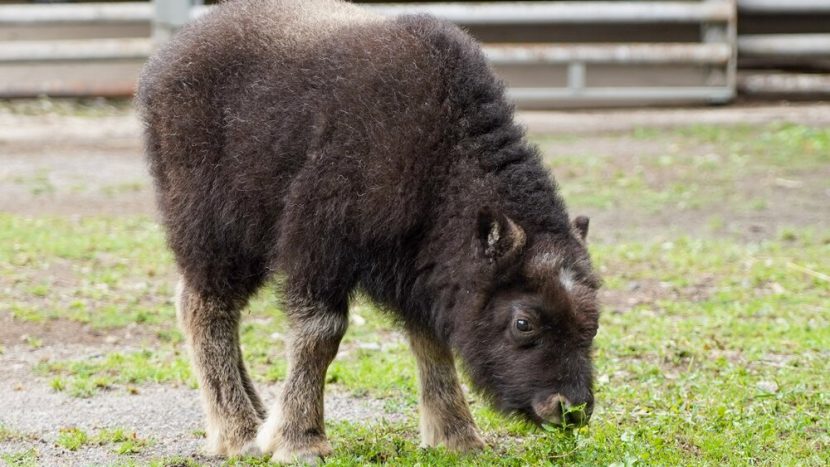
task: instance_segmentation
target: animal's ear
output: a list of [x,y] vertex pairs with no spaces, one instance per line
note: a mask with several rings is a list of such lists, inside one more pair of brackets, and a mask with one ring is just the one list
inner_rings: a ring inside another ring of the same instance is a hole
[[582,240],[585,241],[587,236],[589,225],[589,218],[585,216],[578,216],[572,220],[572,224],[579,234]]
[[524,230],[503,213],[495,212],[487,206],[478,213],[478,236],[484,256],[493,261],[501,261],[512,258],[519,254],[526,244],[526,236]]

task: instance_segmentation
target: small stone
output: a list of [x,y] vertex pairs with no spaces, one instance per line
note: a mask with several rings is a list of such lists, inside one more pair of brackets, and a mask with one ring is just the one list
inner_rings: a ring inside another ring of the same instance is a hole
[[351,321],[354,325],[358,326],[362,326],[366,324],[366,319],[361,316],[356,314],[352,314],[354,315],[351,315]]
[[770,288],[773,294],[778,295],[782,295],[786,293],[787,291],[782,285],[776,282],[774,282],[770,284]]
[[777,393],[779,389],[778,385],[772,381],[761,381],[756,384],[758,389],[764,392],[771,393]]
[[775,185],[780,187],[793,189],[796,188],[800,188],[803,184],[803,182],[799,180],[787,179],[779,177],[775,179]]
[[373,342],[362,342],[358,344],[358,348],[365,350],[380,350],[381,346],[377,343]]

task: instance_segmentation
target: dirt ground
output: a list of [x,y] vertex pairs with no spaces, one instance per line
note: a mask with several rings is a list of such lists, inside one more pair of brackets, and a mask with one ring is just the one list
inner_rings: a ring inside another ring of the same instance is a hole
[[[92,356],[131,346],[147,339],[140,329],[126,328],[102,335],[80,324],[63,321],[42,324],[19,321],[0,314],[0,424],[37,437],[33,439],[0,440],[0,452],[14,452],[27,447],[37,447],[43,465],[101,464],[119,461],[116,455],[104,448],[84,451],[84,459],[55,445],[54,426],[73,426],[92,431],[106,427],[126,426],[141,427],[138,436],[151,436],[157,441],[136,460],[197,451],[202,441],[196,434],[183,443],[181,433],[194,433],[202,427],[197,393],[188,387],[142,386],[138,394],[106,393],[91,399],[80,399],[50,390],[46,381],[32,370],[43,359]],[[20,115],[0,110],[0,212],[30,216],[139,215],[154,216],[152,189],[141,154],[140,125],[131,111],[96,118],[53,115]],[[665,129],[698,124],[724,125],[785,121],[817,126],[830,126],[830,104],[743,107],[573,112],[529,112],[518,115],[532,134],[573,135],[566,142],[569,151],[616,153],[622,158],[658,149],[645,140],[630,138],[621,147],[617,136],[612,142],[607,135],[639,128]],[[766,236],[775,231],[775,226],[828,225],[828,192],[814,191],[769,206],[763,212],[733,216],[726,210],[723,215],[742,226],[749,236]],[[615,210],[596,209],[587,211],[600,238],[611,239],[626,226],[630,235],[651,230],[684,230],[694,233],[701,223],[695,214],[651,215]],[[328,393],[326,403],[327,415],[334,419],[379,420],[390,417],[380,408],[382,401]],[[624,303],[649,290],[641,288],[625,297],[609,293],[605,301]],[[830,169],[813,173],[818,191],[830,177]],[[42,341],[43,346],[33,350],[26,342],[32,335]],[[262,387],[266,400],[273,400],[277,387]],[[208,458],[198,457],[199,462],[216,462]],[[795,210],[792,202],[801,203]]]

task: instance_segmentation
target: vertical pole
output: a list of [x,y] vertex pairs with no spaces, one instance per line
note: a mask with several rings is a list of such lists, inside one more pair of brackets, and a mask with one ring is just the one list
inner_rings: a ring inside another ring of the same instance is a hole
[[153,38],[154,46],[158,47],[171,38],[175,32],[189,20],[191,6],[194,0],[153,0],[154,7],[153,26]]
[[712,86],[726,87],[730,94],[730,98],[735,96],[736,88],[736,73],[737,51],[736,28],[737,13],[736,0],[703,0],[704,2],[711,3],[715,2],[728,3],[732,9],[732,13],[729,20],[724,23],[713,23],[707,22],[702,24],[701,29],[701,34],[702,42],[707,43],[722,43],[726,44],[730,47],[731,53],[729,60],[723,68],[719,66],[707,66],[705,70],[706,76],[706,84]]
[[572,95],[580,95],[586,86],[586,66],[584,62],[572,62],[568,64],[567,75],[568,87]]
[[731,4],[732,15],[726,29],[726,38],[730,47],[732,52],[728,63],[726,72],[727,84],[731,90],[733,98],[737,93],[737,67],[738,57],[737,34],[737,23],[738,19],[737,2],[736,0],[728,0]]

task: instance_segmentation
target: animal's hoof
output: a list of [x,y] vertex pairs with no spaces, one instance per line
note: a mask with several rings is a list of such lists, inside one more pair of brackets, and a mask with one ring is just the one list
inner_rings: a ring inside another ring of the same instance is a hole
[[263,453],[257,445],[255,437],[256,432],[251,430],[242,430],[244,434],[238,433],[234,435],[217,433],[212,435],[209,431],[205,451],[208,455],[221,457],[244,456],[258,456]]
[[254,456],[254,457],[262,455],[263,453],[257,444],[256,439],[251,439],[244,445],[239,449],[238,455],[243,456]]
[[462,452],[472,452],[482,450],[486,445],[480,436],[475,431],[471,435],[462,440],[458,440],[455,442],[455,446],[454,450]]
[[433,439],[429,442],[425,441],[421,443],[422,447],[436,447],[440,445],[446,447],[448,450],[458,452],[473,452],[481,450],[486,446],[484,442],[475,429],[471,429],[469,432],[457,434],[440,440]]
[[291,447],[285,446],[281,446],[277,448],[272,457],[273,462],[285,464],[312,465],[317,465],[321,463],[323,458],[331,454],[332,448],[327,440],[321,439],[302,446]]
[[272,462],[286,464],[315,465],[319,464],[324,456],[328,456],[332,451],[331,445],[324,436],[308,438],[300,436],[298,441],[297,437],[288,436],[280,429],[277,417],[270,417],[266,423],[261,426],[257,438],[257,445],[262,453],[272,453]]

